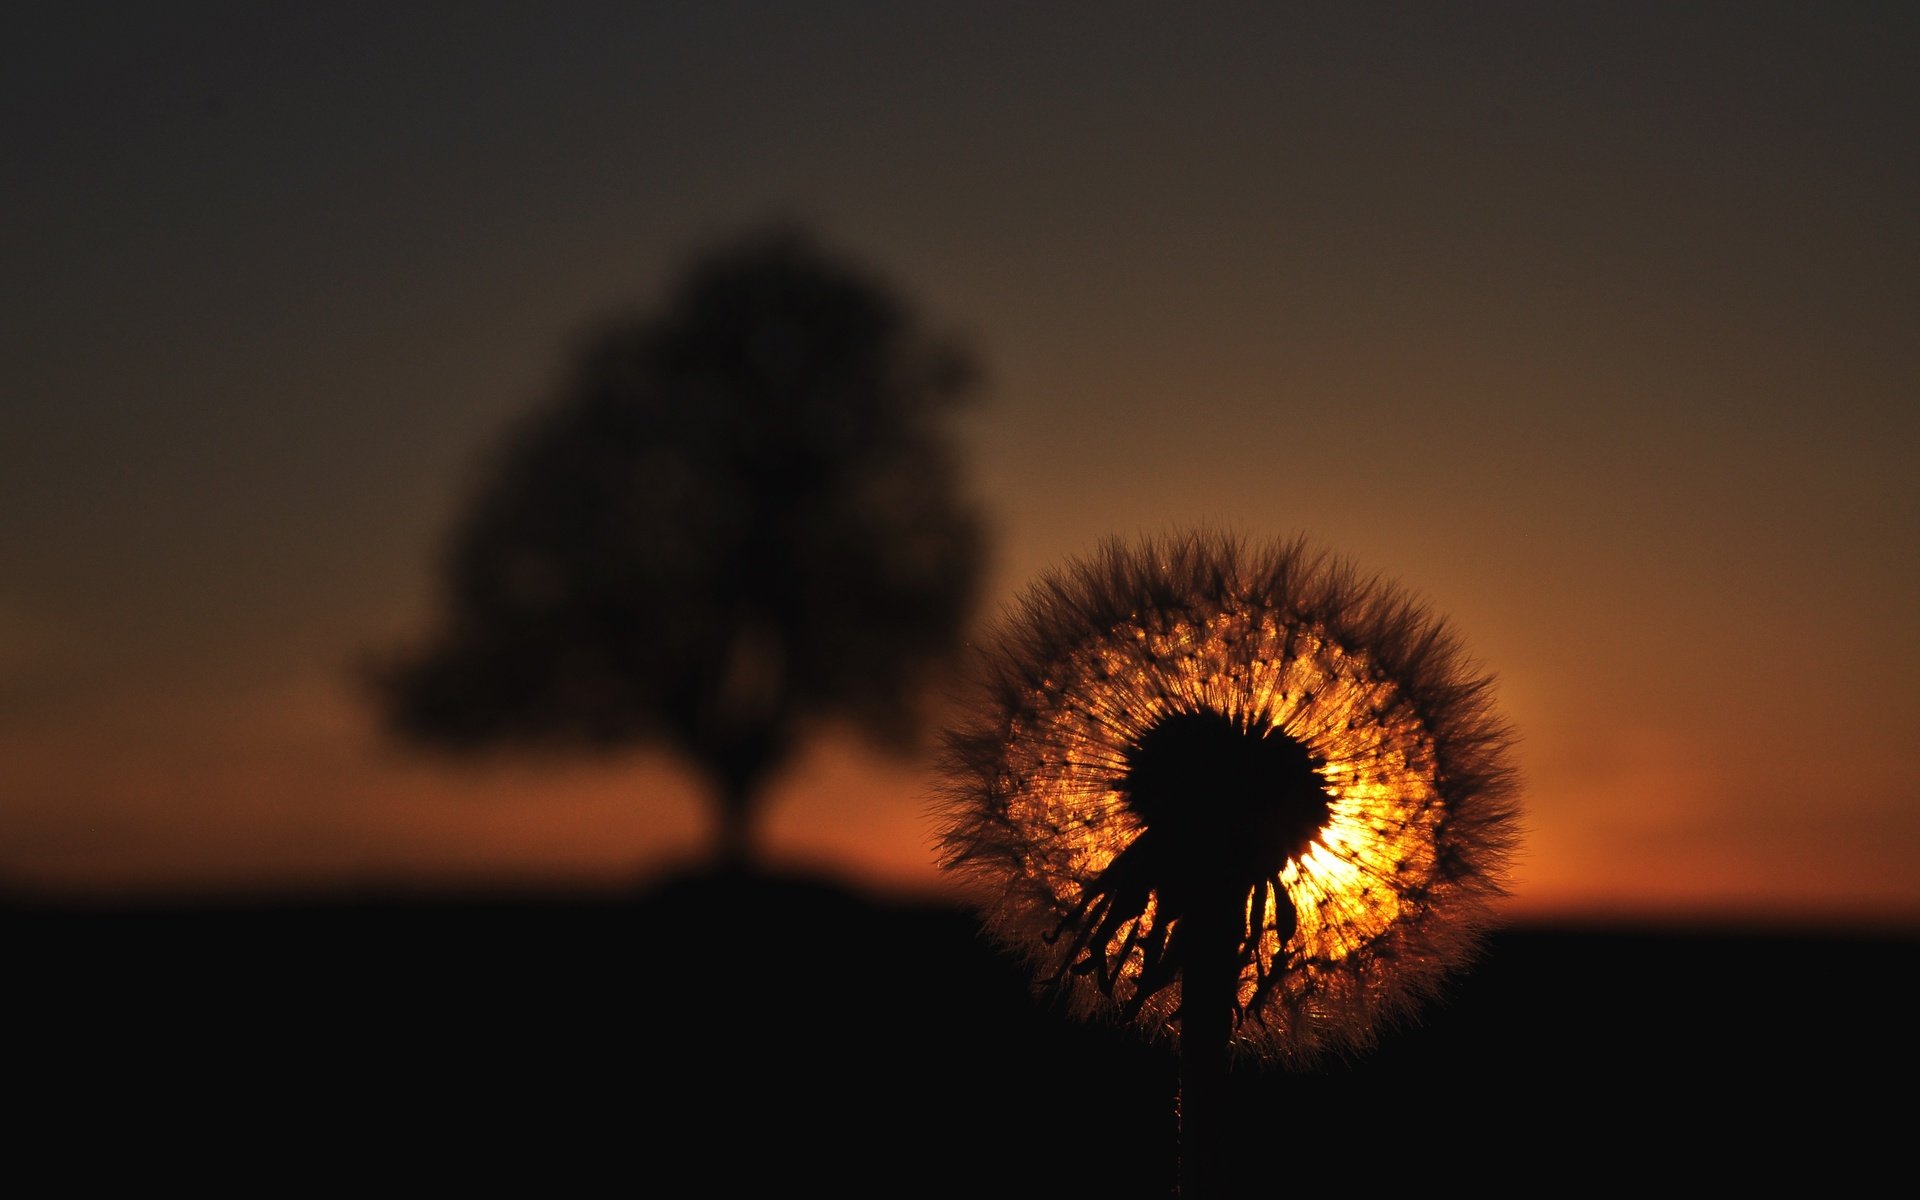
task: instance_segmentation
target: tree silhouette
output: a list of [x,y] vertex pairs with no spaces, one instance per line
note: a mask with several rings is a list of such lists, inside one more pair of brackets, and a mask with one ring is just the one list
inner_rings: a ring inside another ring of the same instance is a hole
[[690,261],[661,312],[616,320],[585,341],[556,401],[524,422],[506,442],[450,542],[441,621],[426,643],[375,665],[376,692],[388,725],[409,742],[464,754],[517,748],[589,752],[657,744],[677,752],[708,780],[718,808],[717,852],[723,863],[746,863],[766,784],[820,721],[842,720],[885,749],[917,745],[927,683],[956,654],[976,593],[983,541],[980,521],[960,496],[944,420],[976,378],[969,355],[930,333],[890,288],[792,228],[775,229],[711,247]]

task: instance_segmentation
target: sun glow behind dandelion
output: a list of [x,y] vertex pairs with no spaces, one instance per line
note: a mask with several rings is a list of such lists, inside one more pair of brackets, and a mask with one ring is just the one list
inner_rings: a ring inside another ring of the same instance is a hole
[[[1009,819],[1061,853],[1060,865],[1042,872],[1059,907],[1067,912],[1080,900],[1086,879],[1098,878],[1143,830],[1120,788],[1127,767],[1120,749],[1136,744],[1170,713],[1217,713],[1250,731],[1275,730],[1306,747],[1318,759],[1332,802],[1328,819],[1305,853],[1278,864],[1272,880],[1298,917],[1298,930],[1289,940],[1280,935],[1280,895],[1268,892],[1261,907],[1257,949],[1243,968],[1240,989],[1243,1007],[1288,963],[1282,952],[1290,939],[1294,959],[1333,966],[1380,938],[1433,872],[1431,847],[1440,810],[1417,765],[1432,759],[1416,715],[1394,702],[1393,685],[1370,677],[1364,656],[1243,611],[1216,615],[1201,628],[1130,629],[1120,637],[1124,651],[1099,650],[1069,664],[1061,677],[1075,680],[1073,702],[1047,704],[1058,685],[1029,698],[1045,716],[1017,734],[1009,768],[1030,783],[1009,793]],[[1104,954],[1117,965],[1116,997],[1125,1003],[1141,984],[1145,954],[1160,923],[1153,904],[1109,939]]]
[[1364,580],[1295,544],[1252,557],[1228,540],[1197,535],[1132,553],[1119,547],[1030,593],[993,662],[981,721],[951,736],[945,862],[999,888],[990,920],[1081,1012],[1109,1011],[1158,1033],[1178,1032],[1183,913],[1224,887],[1241,914],[1235,1048],[1287,1059],[1368,1042],[1383,1019],[1404,1011],[1469,952],[1487,921],[1513,835],[1504,730],[1485,705],[1487,681],[1462,673],[1450,637],[1397,589]]

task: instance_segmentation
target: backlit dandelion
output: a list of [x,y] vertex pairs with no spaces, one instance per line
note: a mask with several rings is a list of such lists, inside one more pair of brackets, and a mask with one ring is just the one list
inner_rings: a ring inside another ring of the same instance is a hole
[[1409,1013],[1473,955],[1490,926],[1519,830],[1508,728],[1493,710],[1490,679],[1473,671],[1447,627],[1400,587],[1367,577],[1300,540],[1257,549],[1221,534],[1195,533],[1129,546],[1118,542],[1041,580],[1017,602],[987,653],[982,695],[965,724],[948,735],[941,863],[985,886],[989,926],[1083,1015],[1111,1015],[1182,1043],[1184,1106],[1192,1041],[1214,1043],[1222,1065],[1228,1055],[1294,1065],[1367,1046],[1391,1020]]

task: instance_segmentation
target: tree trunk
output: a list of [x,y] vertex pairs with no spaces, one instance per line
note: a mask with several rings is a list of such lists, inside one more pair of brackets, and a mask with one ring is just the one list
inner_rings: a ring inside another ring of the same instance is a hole
[[726,870],[746,869],[753,861],[751,825],[744,808],[729,802],[722,805],[716,840],[715,857],[717,865]]
[[756,779],[742,775],[733,775],[724,780],[718,795],[718,817],[714,855],[716,866],[723,870],[738,871],[747,869],[755,865],[754,825],[758,807],[759,789]]

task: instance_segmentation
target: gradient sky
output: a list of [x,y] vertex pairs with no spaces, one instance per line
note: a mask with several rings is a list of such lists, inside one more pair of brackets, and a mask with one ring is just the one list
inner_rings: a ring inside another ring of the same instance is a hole
[[[702,845],[708,822],[695,782],[658,757],[554,768],[450,769],[382,746],[348,678],[355,656],[424,627],[439,543],[503,424],[544,396],[576,331],[608,311],[649,304],[690,250],[771,218],[792,217],[884,274],[980,353],[988,385],[957,433],[996,536],[988,616],[1034,574],[1104,538],[1211,521],[1259,538],[1303,533],[1415,589],[1451,620],[1520,728],[1531,832],[1515,883],[1515,912],[1920,919],[1920,69],[1920,8],[1910,4],[1081,6],[828,4],[276,5],[33,5],[0,42],[0,882],[35,893],[272,884],[623,881]],[[775,858],[827,864],[884,884],[934,885],[925,763],[877,761],[828,738],[778,788],[767,831]]]

